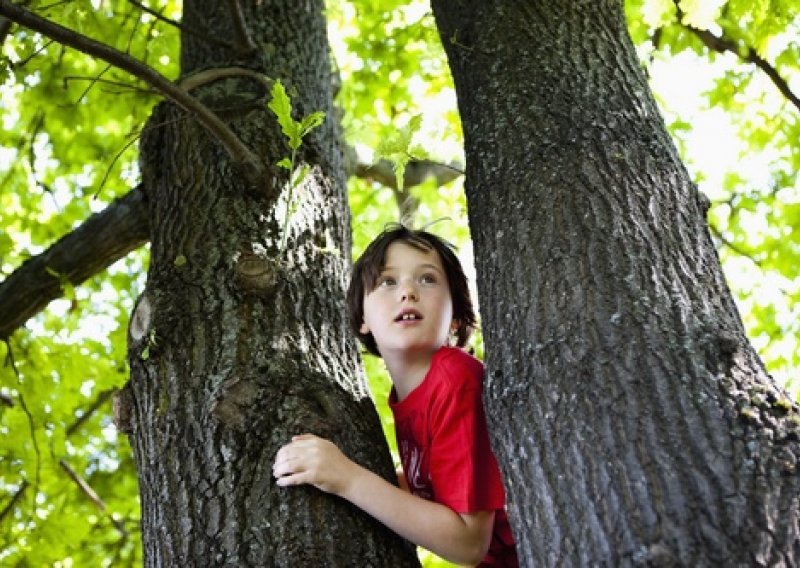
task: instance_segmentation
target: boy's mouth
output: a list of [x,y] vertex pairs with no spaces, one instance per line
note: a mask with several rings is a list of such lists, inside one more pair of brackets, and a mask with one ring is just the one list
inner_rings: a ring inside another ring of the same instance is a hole
[[408,321],[418,321],[423,319],[422,314],[415,310],[403,310],[394,320],[395,322]]

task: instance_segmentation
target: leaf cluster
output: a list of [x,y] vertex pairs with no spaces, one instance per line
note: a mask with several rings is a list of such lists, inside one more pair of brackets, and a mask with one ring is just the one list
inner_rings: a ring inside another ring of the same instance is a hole
[[[756,54],[796,89],[800,51],[797,4],[792,0],[747,0],[715,1],[629,0],[626,4],[629,27],[674,137],[696,182],[713,200],[709,221],[728,275],[749,274],[749,279],[730,278],[750,333],[771,371],[790,381],[800,367],[799,327],[800,201],[797,173],[800,168],[800,112],[754,62]],[[143,249],[78,287],[65,282],[66,297],[54,303],[0,348],[5,365],[0,370],[0,512],[0,565],[140,565],[136,475],[126,439],[114,434],[108,399],[95,406],[103,394],[124,384],[127,377],[124,331],[136,292],[142,288],[148,255]],[[0,74],[3,113],[0,134],[0,280],[138,181],[135,140],[158,96],[126,74],[15,25],[4,41]],[[341,84],[337,99],[346,139],[368,163],[387,157],[395,167],[395,188],[364,178],[350,178],[349,189],[355,255],[412,200],[413,224],[430,228],[466,250],[469,238],[461,179],[440,187],[431,179],[415,187],[405,188],[408,171],[420,157],[442,162],[462,161],[462,138],[452,82],[428,3],[420,0],[339,0],[328,2],[329,34]],[[77,2],[28,2],[28,6],[51,19],[133,55],[170,77],[178,76],[178,31],[129,1]],[[666,63],[674,60],[710,63],[709,81],[693,86],[702,107],[721,115],[736,140],[719,175],[700,158],[696,138],[708,128],[697,116],[684,114],[675,98],[658,86],[657,77]],[[294,120],[288,94],[275,89],[271,103],[291,154],[279,162],[289,173],[289,188],[297,188],[304,175],[296,160],[304,136],[323,121],[320,113]],[[379,360],[367,357],[364,361],[388,440],[394,441],[390,412],[385,404],[390,384]],[[103,510],[83,493],[61,464],[62,460],[93,489],[104,505]],[[169,19],[179,19],[179,3],[147,1],[149,8]],[[707,31],[733,48],[722,52],[711,47],[697,31]],[[446,565],[433,558],[425,558],[426,566]],[[755,155],[765,164],[755,176]],[[288,199],[286,220],[291,219],[292,198]]]
[[[796,273],[800,264],[800,233],[796,211],[800,198],[800,88],[800,14],[797,3],[785,0],[739,0],[704,2],[693,0],[634,0],[625,3],[629,26],[648,73],[657,81],[659,70],[672,60],[685,62],[683,77],[691,76],[686,69],[695,67],[695,104],[717,118],[712,125],[699,125],[681,110],[686,102],[654,83],[654,89],[682,156],[701,191],[710,197],[709,225],[749,334],[773,374],[795,392],[799,387],[797,370],[800,366],[800,350],[797,345],[800,334],[800,287]],[[714,139],[726,141],[725,145],[713,143]]]

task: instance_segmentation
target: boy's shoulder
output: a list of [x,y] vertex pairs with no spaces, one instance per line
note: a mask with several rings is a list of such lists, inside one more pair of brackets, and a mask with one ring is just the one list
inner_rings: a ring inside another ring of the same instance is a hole
[[440,376],[440,380],[453,381],[460,385],[464,384],[465,380],[469,383],[475,383],[479,386],[482,381],[484,369],[482,362],[462,349],[455,347],[444,346],[437,351],[432,362],[432,370]]

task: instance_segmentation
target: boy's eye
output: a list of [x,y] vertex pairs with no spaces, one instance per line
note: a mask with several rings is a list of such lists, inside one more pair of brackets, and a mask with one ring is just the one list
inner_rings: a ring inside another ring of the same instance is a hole
[[423,274],[419,279],[420,283],[425,284],[434,284],[438,281],[437,280],[436,276],[433,274]]
[[391,277],[380,277],[376,283],[376,287],[382,287],[391,286],[395,284],[395,279]]

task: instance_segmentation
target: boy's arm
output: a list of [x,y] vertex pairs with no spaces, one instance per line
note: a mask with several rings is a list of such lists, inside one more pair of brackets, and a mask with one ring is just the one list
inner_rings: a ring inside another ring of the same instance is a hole
[[348,500],[408,540],[450,561],[463,564],[477,564],[484,558],[490,544],[494,518],[493,510],[460,515],[445,505],[417,497],[393,485],[374,473],[350,460],[330,441],[311,435],[295,436],[290,443],[279,450],[272,470],[279,486],[289,486],[307,483]]

